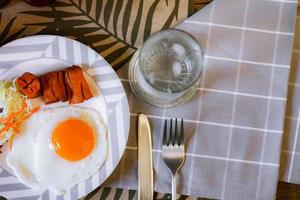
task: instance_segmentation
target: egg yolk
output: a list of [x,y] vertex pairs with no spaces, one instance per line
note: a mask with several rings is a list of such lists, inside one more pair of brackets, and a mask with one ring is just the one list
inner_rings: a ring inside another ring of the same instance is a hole
[[85,122],[81,120],[77,119],[69,119],[62,122],[57,125],[52,134],[52,145],[57,154],[62,158],[69,161],[77,161],[82,159],[89,155],[93,149],[95,145],[95,135],[93,130],[91,126]]

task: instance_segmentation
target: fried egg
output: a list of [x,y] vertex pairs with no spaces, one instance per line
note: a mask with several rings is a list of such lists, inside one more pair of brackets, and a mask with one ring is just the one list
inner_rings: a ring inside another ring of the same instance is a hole
[[105,161],[107,154],[107,148],[106,127],[99,113],[92,109],[75,106],[65,106],[42,110],[32,116],[24,126],[24,133],[14,141],[11,152],[7,158],[7,164],[12,168],[14,172],[23,183],[35,189],[47,188],[53,191],[58,195],[62,194],[71,187],[89,178],[99,170]]

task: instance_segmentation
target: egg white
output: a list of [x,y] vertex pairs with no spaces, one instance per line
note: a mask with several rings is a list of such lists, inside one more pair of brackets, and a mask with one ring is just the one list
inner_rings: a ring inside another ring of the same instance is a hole
[[[33,188],[39,189],[42,188],[48,188],[58,195],[62,194],[71,187],[87,179],[96,173],[102,166],[107,156],[107,132],[106,127],[99,113],[93,109],[76,106],[64,106],[48,109],[44,109],[35,114],[26,122],[23,134],[14,141],[12,150],[7,158],[7,162],[21,182]],[[84,159],[77,161],[67,161],[57,155],[51,145],[51,141],[53,129],[61,122],[70,118],[75,118],[80,119],[86,122],[93,128],[96,135],[96,144],[92,152]]]
[[6,164],[10,167],[21,182],[30,187],[36,190],[41,190],[45,187],[37,180],[34,171],[34,160],[35,158],[33,153],[36,149],[35,146],[36,146],[32,139],[33,135],[36,135],[36,129],[34,129],[36,122],[36,118],[30,118],[21,128],[22,134],[14,140],[11,150],[6,159]]

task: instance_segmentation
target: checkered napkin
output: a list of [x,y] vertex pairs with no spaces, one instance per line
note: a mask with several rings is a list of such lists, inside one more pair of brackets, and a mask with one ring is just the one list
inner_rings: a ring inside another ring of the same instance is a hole
[[298,15],[296,19],[296,27],[294,39],[294,47],[292,53],[292,57],[290,77],[288,87],[288,97],[286,113],[285,122],[285,129],[283,139],[282,147],[282,151],[280,171],[280,180],[298,184],[300,184],[300,128],[300,78],[300,64],[299,60],[300,56],[300,17],[299,6],[298,8]]
[[205,51],[205,66],[201,81],[201,86],[195,96],[184,105],[169,109],[163,109],[150,106],[138,100],[131,90],[127,78],[128,67],[121,69],[118,73],[126,89],[131,109],[131,126],[128,146],[119,167],[105,184],[112,186],[137,189],[137,151],[136,131],[137,113],[142,112],[149,115],[152,127],[153,147],[153,157],[155,173],[155,190],[161,192],[171,192],[171,177],[162,160],[161,153],[162,130],[164,117],[181,117],[185,118],[186,148],[186,161],[177,178],[179,183],[177,189],[178,193],[220,199],[259,199],[266,200],[275,198],[277,184],[287,96],[287,88],[289,76],[297,1],[293,0],[217,0],[182,23],[178,28],[189,32],[198,40]]

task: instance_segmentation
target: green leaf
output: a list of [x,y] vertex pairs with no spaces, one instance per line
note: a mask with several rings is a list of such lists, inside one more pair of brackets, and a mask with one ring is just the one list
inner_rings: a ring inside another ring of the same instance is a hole
[[138,10],[137,16],[134,23],[131,35],[131,44],[134,45],[136,41],[139,31],[141,22],[143,7],[143,0],[140,0],[140,2]]
[[114,200],[120,200],[120,198],[124,190],[122,189],[117,188],[115,193]]
[[8,34],[10,32],[14,22],[16,20],[17,16],[15,16],[15,17],[11,19],[7,25],[6,25],[4,29],[0,34],[0,41],[3,41]]
[[159,0],[155,0],[153,4],[151,6],[148,12],[145,25],[144,30],[144,34],[143,39],[144,41],[150,36],[152,27],[152,23],[154,12],[159,2]]
[[132,7],[133,3],[133,0],[128,0],[126,5],[125,8],[124,14],[123,16],[122,27],[122,31],[123,39],[126,40],[127,33],[130,17]]
[[104,9],[104,24],[107,29],[109,21],[109,20],[111,16],[112,11],[114,2],[114,0],[111,0],[107,1],[107,2]]
[[118,17],[119,17],[121,9],[123,4],[123,0],[119,0],[116,4],[113,18],[113,26],[114,32],[117,36],[118,35],[117,32]]

